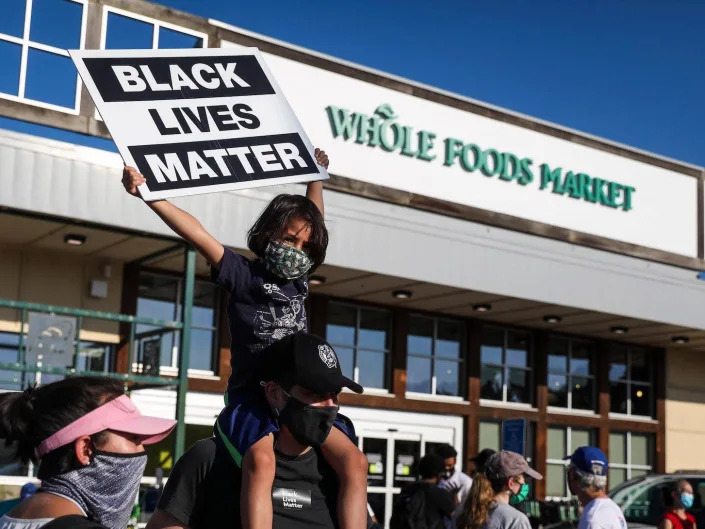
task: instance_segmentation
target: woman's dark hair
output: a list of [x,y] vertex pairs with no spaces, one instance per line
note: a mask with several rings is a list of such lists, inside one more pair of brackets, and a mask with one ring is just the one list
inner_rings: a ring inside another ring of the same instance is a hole
[[311,232],[308,243],[308,254],[313,263],[312,271],[319,267],[324,261],[328,244],[328,232],[322,215],[316,204],[305,196],[294,194],[280,194],[271,201],[248,232],[248,247],[258,258],[263,258],[270,240],[277,239],[282,235],[287,224],[291,219],[300,218],[310,226]]
[[[122,384],[118,381],[102,377],[72,377],[37,387],[31,387],[21,392],[9,392],[0,395],[0,439],[4,440],[6,447],[15,442],[17,458],[26,464],[30,460],[36,463],[35,450],[43,440],[106,402],[118,397],[124,393]],[[54,450],[43,457],[40,464],[38,474],[40,480],[78,468],[72,443]],[[95,444],[100,445],[104,432],[90,436]]]

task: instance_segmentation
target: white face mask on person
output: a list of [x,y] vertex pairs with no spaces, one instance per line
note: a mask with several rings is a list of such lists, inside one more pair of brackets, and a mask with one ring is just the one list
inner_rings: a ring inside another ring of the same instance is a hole
[[136,454],[127,454],[96,451],[90,462],[87,466],[48,478],[42,482],[41,490],[67,498],[78,504],[89,518],[102,524],[111,529],[126,529],[139,489],[139,485],[147,463],[147,455],[144,451]]

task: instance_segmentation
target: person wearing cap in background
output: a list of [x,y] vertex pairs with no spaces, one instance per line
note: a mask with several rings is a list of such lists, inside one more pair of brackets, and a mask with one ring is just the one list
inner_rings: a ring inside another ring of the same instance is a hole
[[543,476],[531,468],[523,456],[514,452],[503,450],[490,456],[485,463],[484,467],[485,473],[477,473],[474,477],[472,488],[462,511],[456,521],[458,529],[531,529],[530,522],[526,515],[510,505],[511,497],[527,498],[529,491],[529,485],[526,481],[527,476],[540,480]]
[[608,461],[606,455],[599,448],[592,446],[584,446],[579,448],[569,457],[568,474],[568,484],[571,494],[576,495],[584,508],[579,521],[578,529],[625,529],[627,524],[620,507],[607,496],[607,483]]
[[[338,413],[338,394],[344,386],[357,393],[362,393],[362,387],[343,375],[335,351],[322,338],[306,333],[296,333],[283,338],[262,351],[258,376],[262,390],[261,398],[276,420],[278,428],[274,433],[276,465],[274,485],[272,491],[274,529],[332,529],[337,526],[338,478],[318,450],[329,434],[334,424],[352,439],[356,439],[351,422]],[[234,461],[234,455],[213,438],[197,441],[178,461],[172,470],[154,514],[147,525],[147,529],[210,529],[222,527],[233,529],[241,528],[240,498],[242,471]]]
[[[455,512],[459,513],[470,490],[472,483],[472,478],[460,470],[456,470],[457,458],[457,452],[450,444],[443,444],[436,448],[435,453],[444,459],[445,468],[439,486],[443,489],[447,490],[456,495],[456,503],[458,507]],[[455,527],[454,518],[446,525],[449,527]]]
[[139,489],[140,482],[147,462],[147,455],[143,445],[159,442],[167,436],[177,424],[174,420],[142,416],[124,391],[122,383],[108,378],[80,376],[68,378],[20,392],[10,392],[0,395],[0,439],[16,443],[17,457],[25,463],[39,461],[38,474],[41,484],[39,491],[23,500],[0,519],[0,529],[56,529],[60,528],[123,529],[127,526]]
[[445,529],[447,523],[451,518],[456,508],[456,501],[453,493],[438,486],[446,467],[444,460],[439,454],[426,454],[419,462],[419,480],[405,486],[396,500],[390,522],[390,529]]
[[470,474],[473,475],[479,472],[484,473],[484,467],[487,460],[490,456],[496,453],[496,451],[488,448],[482,450],[473,458],[469,460],[472,464],[472,467],[470,469]]

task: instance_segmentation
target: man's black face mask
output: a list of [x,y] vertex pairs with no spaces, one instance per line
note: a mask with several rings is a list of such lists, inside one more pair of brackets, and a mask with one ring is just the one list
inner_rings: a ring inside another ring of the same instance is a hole
[[288,397],[287,402],[279,414],[279,421],[281,425],[286,426],[297,441],[305,446],[319,447],[327,439],[338,412],[339,406],[320,406],[308,405],[285,392]]

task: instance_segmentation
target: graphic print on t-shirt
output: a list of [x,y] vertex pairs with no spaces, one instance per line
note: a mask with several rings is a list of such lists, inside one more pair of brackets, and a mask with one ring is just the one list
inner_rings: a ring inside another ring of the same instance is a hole
[[302,509],[311,507],[311,490],[300,490],[294,489],[273,487],[272,492],[272,497],[274,508],[278,507],[282,507],[286,509]]
[[304,282],[304,291],[290,296],[283,292],[275,283],[264,283],[262,287],[265,295],[272,299],[266,306],[261,306],[256,310],[253,325],[255,334],[261,341],[254,347],[260,349],[288,335],[301,331],[305,331],[307,327],[306,314],[304,304],[308,287]]

